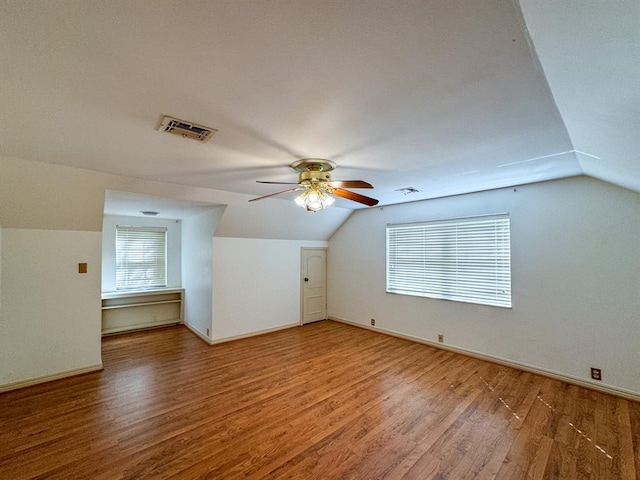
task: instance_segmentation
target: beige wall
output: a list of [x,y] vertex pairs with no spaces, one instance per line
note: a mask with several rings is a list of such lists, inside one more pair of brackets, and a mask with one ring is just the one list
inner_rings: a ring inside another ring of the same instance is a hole
[[[0,390],[25,382],[100,367],[101,361],[100,341],[101,313],[100,299],[102,235],[105,194],[107,190],[137,193],[221,205],[213,227],[216,235],[227,237],[252,237],[259,239],[282,238],[303,240],[329,237],[352,211],[332,209],[317,215],[309,215],[291,202],[277,200],[249,203],[251,196],[151,181],[0,156],[0,223],[2,230],[0,269],[2,280],[0,295]],[[205,302],[212,306],[212,288],[210,283],[207,293],[187,288],[185,319],[208,325],[213,319],[192,308]],[[257,331],[269,328],[271,319],[264,317],[249,326]],[[89,262],[89,274],[77,275],[78,262]],[[231,256],[223,259],[232,270],[237,259]],[[183,273],[182,284],[193,285]],[[191,238],[183,251],[194,248]],[[212,235],[205,240],[211,248]],[[193,267],[190,274],[199,274]]]
[[313,241],[225,238],[215,237],[213,243],[213,278],[214,290],[213,327],[213,339],[217,340],[244,335],[258,331],[272,329],[300,323],[300,297],[301,247],[326,247],[327,241]]
[[[435,342],[439,333],[448,345],[590,382],[590,366],[602,368],[602,384],[640,394],[640,198],[640,194],[585,177],[568,179],[362,211],[353,215],[331,239],[328,270],[329,312],[331,316],[366,325],[375,317],[378,328]],[[511,219],[513,309],[507,309],[385,293],[385,238],[386,224],[429,220],[506,212]]]
[[[2,282],[0,320],[0,387],[36,378],[101,367],[100,345],[101,330],[100,276],[101,234],[97,232],[35,230],[4,228],[1,257]],[[81,261],[88,264],[88,274],[78,274],[78,265]]]

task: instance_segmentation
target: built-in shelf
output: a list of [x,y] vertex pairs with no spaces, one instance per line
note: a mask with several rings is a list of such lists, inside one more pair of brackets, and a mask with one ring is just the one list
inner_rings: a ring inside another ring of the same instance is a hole
[[102,306],[102,310],[116,309],[133,307],[144,306],[164,304],[173,303],[181,303],[180,299],[172,300],[158,301],[138,303],[134,303],[118,305],[112,305]]
[[163,289],[139,291],[132,291],[106,292],[102,294],[102,331],[103,335],[181,323],[183,319],[183,309],[184,289]]

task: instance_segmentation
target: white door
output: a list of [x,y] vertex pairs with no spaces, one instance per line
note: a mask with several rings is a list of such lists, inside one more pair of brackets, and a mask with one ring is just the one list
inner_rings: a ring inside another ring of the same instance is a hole
[[316,321],[327,319],[326,296],[326,260],[327,250],[323,248],[302,248],[301,255],[302,259],[301,274],[301,323],[305,324]]

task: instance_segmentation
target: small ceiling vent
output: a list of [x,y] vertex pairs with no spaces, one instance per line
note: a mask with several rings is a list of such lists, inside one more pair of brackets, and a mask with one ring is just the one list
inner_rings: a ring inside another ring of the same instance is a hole
[[200,141],[204,143],[208,142],[217,131],[216,129],[211,128],[167,116],[164,117],[158,128],[159,131],[178,135],[184,138],[188,138]]
[[400,188],[393,191],[400,192],[404,195],[407,195],[420,192],[420,190],[414,187],[406,187],[404,188]]

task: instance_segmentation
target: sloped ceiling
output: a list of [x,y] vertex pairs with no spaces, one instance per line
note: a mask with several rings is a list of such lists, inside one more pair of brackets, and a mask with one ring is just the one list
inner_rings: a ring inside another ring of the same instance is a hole
[[640,1],[585,2],[546,0],[521,0],[522,10],[531,38],[581,166],[583,173],[640,192]]
[[[273,185],[256,184],[255,180],[295,181],[296,173],[287,165],[304,157],[328,158],[338,164],[334,179],[365,179],[376,187],[370,194],[384,205],[582,174],[588,174],[639,191],[638,139],[638,2],[588,2],[537,0],[511,0],[435,0],[406,2],[310,0],[190,1],[173,2],[68,0],[52,2],[0,2],[0,155],[88,169],[151,180],[246,194],[246,199],[278,191]],[[164,114],[216,128],[220,131],[206,144],[160,133],[155,129]],[[413,186],[421,192],[406,196],[395,190]],[[338,208],[358,208],[358,204],[341,199]]]

